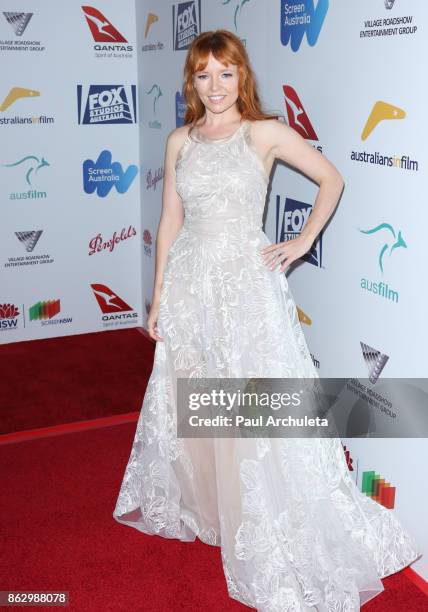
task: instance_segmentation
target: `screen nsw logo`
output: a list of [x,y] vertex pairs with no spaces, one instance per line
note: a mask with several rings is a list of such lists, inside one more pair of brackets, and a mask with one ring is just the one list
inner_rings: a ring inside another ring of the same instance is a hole
[[136,108],[136,85],[91,85],[89,86],[77,85],[78,119],[78,124],[102,124],[135,123],[137,119]]
[[309,45],[314,46],[317,42],[320,32],[329,8],[329,0],[303,0],[281,0],[281,43],[287,46],[290,42],[291,49],[295,52],[299,50],[302,40],[305,34]]
[[99,197],[106,197],[114,186],[115,186],[118,193],[126,193],[138,172],[137,165],[131,165],[124,171],[120,162],[112,162],[112,156],[111,152],[103,149],[95,163],[92,159],[85,160],[83,164],[83,183],[84,191],[89,194],[96,192]]
[[191,0],[189,1],[179,2],[173,5],[173,50],[184,50],[188,49],[193,40],[198,36],[201,30],[201,5],[200,0]]

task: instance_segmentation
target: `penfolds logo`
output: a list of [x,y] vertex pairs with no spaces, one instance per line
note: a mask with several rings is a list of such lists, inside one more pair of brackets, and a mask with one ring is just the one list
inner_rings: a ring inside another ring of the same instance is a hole
[[164,168],[160,166],[153,174],[151,169],[147,172],[146,177],[146,189],[151,189],[152,187],[155,191],[158,182],[163,179],[164,175]]
[[105,240],[100,233],[96,236],[91,239],[89,243],[89,255],[91,255],[103,251],[107,251],[111,253],[114,249],[116,245],[123,241],[136,235],[136,230],[134,226],[130,225],[127,230],[124,228],[118,233],[115,231],[112,236],[109,240]]

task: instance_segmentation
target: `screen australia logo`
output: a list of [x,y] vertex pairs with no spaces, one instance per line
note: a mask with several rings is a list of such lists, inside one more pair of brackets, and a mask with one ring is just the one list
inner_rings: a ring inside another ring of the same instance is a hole
[[119,194],[126,193],[138,172],[137,165],[131,165],[124,171],[120,162],[113,162],[111,152],[107,150],[103,150],[99,155],[95,163],[92,159],[85,160],[83,164],[83,183],[84,191],[89,194],[96,193],[100,197],[106,197],[114,186]]
[[91,85],[89,86],[77,85],[78,119],[78,124],[105,124],[136,123],[137,118],[136,111],[136,85]]
[[285,46],[289,44],[293,52],[298,51],[305,35],[310,46],[314,46],[317,42],[329,7],[329,0],[281,0],[281,25],[280,29],[281,43]]

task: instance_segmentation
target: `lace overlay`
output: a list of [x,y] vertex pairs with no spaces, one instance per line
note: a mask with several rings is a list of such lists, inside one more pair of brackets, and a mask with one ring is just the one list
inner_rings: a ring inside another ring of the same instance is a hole
[[156,343],[154,363],[137,425],[134,441],[113,515],[116,520],[146,533],[192,542],[196,537],[208,544],[220,546],[229,596],[262,612],[353,612],[384,589],[380,579],[405,567],[420,556],[414,538],[400,525],[393,512],[361,493],[350,476],[340,439],[180,439],[176,437],[176,377],[318,377],[298,317],[296,308],[285,274],[267,269],[258,251],[271,242],[261,229],[268,181],[264,167],[251,141],[251,122],[244,122],[232,136],[215,142],[190,131],[176,161],[176,188],[183,201],[185,220],[169,251],[162,289],[158,328],[165,341]]

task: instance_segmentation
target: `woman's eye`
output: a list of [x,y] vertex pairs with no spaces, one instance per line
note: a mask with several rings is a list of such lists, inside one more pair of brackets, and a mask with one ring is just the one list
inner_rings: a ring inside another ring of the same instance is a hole
[[223,73],[223,76],[228,77],[234,76],[230,73]]
[[196,77],[200,80],[203,79],[208,75],[204,75],[204,74],[203,75],[199,75]]

